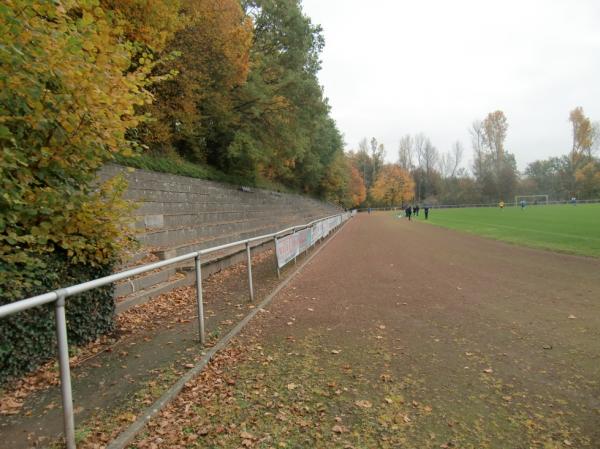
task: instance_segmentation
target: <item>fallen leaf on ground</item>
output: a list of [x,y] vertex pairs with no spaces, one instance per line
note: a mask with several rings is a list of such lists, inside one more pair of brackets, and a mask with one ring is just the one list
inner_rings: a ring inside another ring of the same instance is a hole
[[359,400],[355,402],[355,405],[361,408],[370,408],[372,407],[372,403],[370,401],[366,400]]
[[253,435],[245,431],[242,431],[240,434],[240,438],[244,439],[245,440],[254,440],[255,438]]
[[338,425],[334,425],[331,430],[335,433],[336,433],[340,434],[348,431],[348,429],[344,426]]

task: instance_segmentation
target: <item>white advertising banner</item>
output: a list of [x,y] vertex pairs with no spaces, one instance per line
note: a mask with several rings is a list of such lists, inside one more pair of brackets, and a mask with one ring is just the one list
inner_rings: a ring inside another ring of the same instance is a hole
[[278,265],[279,269],[299,255],[298,254],[298,241],[296,238],[296,234],[291,234],[284,237],[276,239],[276,252]]
[[312,232],[312,236],[313,242],[315,242],[322,238],[324,235],[323,230],[324,230],[322,221],[319,221],[313,225]]
[[316,241],[326,236],[337,226],[352,216],[349,212],[345,214],[323,220],[313,224],[312,228],[306,228],[298,232],[276,239],[276,252],[278,267],[281,268],[300,254],[308,249]]
[[298,254],[302,253],[310,247],[312,243],[312,228],[306,228],[296,233],[296,237],[298,242]]

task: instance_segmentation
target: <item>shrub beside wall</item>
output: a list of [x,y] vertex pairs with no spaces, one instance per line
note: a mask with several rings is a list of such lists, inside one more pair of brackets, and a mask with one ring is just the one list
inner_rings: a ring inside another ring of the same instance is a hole
[[[153,99],[145,87],[152,81],[151,72],[155,64],[151,55],[145,55],[143,44],[136,45],[124,34],[123,19],[96,0],[76,0],[65,2],[49,0],[4,0],[0,9],[0,188],[0,305],[33,295],[88,280],[109,273],[130,241],[124,219],[128,206],[120,197],[126,185],[116,178],[100,185],[95,184],[97,170],[117,155],[131,156],[138,147],[131,140],[137,127],[146,119],[138,110]],[[41,307],[0,320],[0,380],[32,369],[55,353],[53,315],[50,307]],[[70,342],[83,343],[112,328],[113,303],[108,287],[68,300],[67,309]],[[151,37],[161,34],[150,31]]]
[[[56,355],[56,346],[54,304],[49,304],[10,316],[0,320],[0,385],[11,378],[33,370],[42,363]],[[112,286],[107,286],[67,298],[66,310],[69,344],[84,344],[113,329],[114,303],[112,295]],[[65,254],[58,253],[44,258],[43,262],[46,268],[38,272],[36,278],[39,284],[25,292],[27,297],[108,275],[112,272],[112,267],[108,265],[103,267],[78,264],[71,264]],[[5,292],[0,298],[0,306],[23,298],[14,294],[17,290],[12,289]]]

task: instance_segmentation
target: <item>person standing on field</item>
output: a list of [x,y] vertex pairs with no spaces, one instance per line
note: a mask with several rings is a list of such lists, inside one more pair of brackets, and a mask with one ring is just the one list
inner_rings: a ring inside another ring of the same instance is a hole
[[419,216],[419,212],[420,208],[418,204],[413,208],[414,214],[415,216]]
[[405,209],[406,216],[409,220],[410,221],[411,221],[412,211],[412,209],[410,205]]
[[427,220],[428,218],[429,212],[429,208],[430,210],[429,206],[425,205],[427,206],[424,206],[425,219]]

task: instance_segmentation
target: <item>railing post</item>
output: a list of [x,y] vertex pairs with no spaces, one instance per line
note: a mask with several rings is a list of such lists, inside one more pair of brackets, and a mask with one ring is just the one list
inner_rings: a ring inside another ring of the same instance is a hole
[[251,252],[250,243],[246,241],[246,251],[247,257],[248,271],[249,293],[250,302],[254,300],[253,282],[252,275],[252,269]]
[[59,365],[60,370],[61,392],[63,408],[64,434],[67,449],[76,449],[75,438],[75,431],[73,409],[72,391],[69,361],[68,345],[65,308],[65,292],[58,291],[58,298],[55,303],[55,318]]
[[275,236],[274,239],[274,244],[275,262],[277,274],[278,279],[282,278],[281,277],[281,275],[278,263],[277,254],[277,236]]
[[201,266],[201,262],[199,254],[195,256],[195,263],[197,299],[198,318],[199,330],[199,339],[201,344],[204,345],[205,343],[204,315],[203,304],[202,283]]
[[[297,262],[297,256],[295,256],[294,259],[294,263],[296,266]],[[296,230],[294,227],[293,234],[294,235],[296,234]]]

